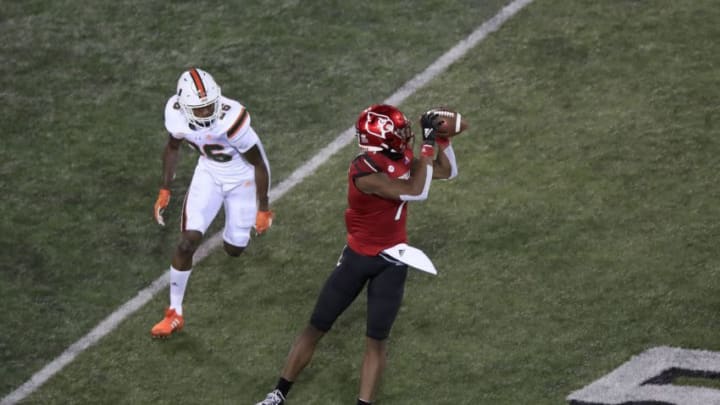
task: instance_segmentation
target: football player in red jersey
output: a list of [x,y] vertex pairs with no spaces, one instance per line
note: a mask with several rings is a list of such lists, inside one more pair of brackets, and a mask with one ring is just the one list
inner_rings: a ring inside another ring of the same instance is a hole
[[407,202],[427,200],[432,179],[448,179],[457,176],[457,164],[449,139],[434,136],[440,122],[436,114],[429,112],[422,116],[423,142],[419,159],[414,157],[412,148],[414,135],[407,117],[396,107],[389,105],[372,105],[360,114],[356,123],[356,135],[362,152],[350,164],[348,175],[348,207],[345,213],[347,243],[334,270],[325,283],[319,295],[309,323],[295,340],[275,388],[258,405],[282,405],[292,384],[311,359],[319,341],[367,284],[367,306],[366,347],[362,367],[358,404],[371,404],[385,364],[386,354],[386,342],[402,301],[408,266],[388,253],[390,248],[406,242]]
[[210,74],[200,69],[192,68],[182,73],[178,81],[176,93],[167,101],[165,108],[165,126],[169,133],[162,159],[163,174],[161,187],[154,208],[154,219],[161,225],[165,226],[163,214],[170,200],[170,187],[178,161],[180,145],[185,142],[199,153],[198,162],[183,204],[181,226],[181,239],[172,258],[170,269],[170,305],[165,311],[165,317],[151,329],[151,335],[156,338],[164,338],[183,328],[184,320],[182,303],[193,262],[193,256],[204,234],[223,205],[225,209],[225,225],[223,233],[224,250],[231,256],[239,256],[249,243],[251,227],[260,235],[272,224],[273,214],[269,207],[268,193],[270,182],[270,168],[260,139],[252,127],[250,115],[245,107],[237,101],[222,96],[220,88]]

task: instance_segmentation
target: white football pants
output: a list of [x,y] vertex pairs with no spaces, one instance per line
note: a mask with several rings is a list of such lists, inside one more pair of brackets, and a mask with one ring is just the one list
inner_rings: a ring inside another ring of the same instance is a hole
[[199,231],[204,234],[218,213],[221,206],[225,207],[225,226],[223,234],[223,240],[232,245],[245,248],[249,242],[251,229],[254,225],[257,211],[256,190],[254,179],[246,179],[235,182],[220,182],[204,165],[197,165],[190,186],[186,195],[182,213],[181,230],[192,230]]

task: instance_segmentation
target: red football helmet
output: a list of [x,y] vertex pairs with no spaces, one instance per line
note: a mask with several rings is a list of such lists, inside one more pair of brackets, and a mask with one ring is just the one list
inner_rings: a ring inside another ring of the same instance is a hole
[[364,110],[359,116],[356,123],[356,134],[358,141],[360,147],[370,151],[379,151],[386,150],[395,153],[402,153],[413,138],[413,134],[410,126],[410,122],[400,110],[393,106],[384,104],[375,104]]

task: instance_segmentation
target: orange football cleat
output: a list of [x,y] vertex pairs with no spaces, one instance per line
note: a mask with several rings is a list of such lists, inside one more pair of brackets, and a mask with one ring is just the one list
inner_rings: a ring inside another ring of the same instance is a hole
[[178,315],[174,309],[167,308],[165,312],[165,318],[158,323],[152,328],[151,333],[152,337],[157,338],[165,338],[170,336],[174,332],[182,330],[184,324],[184,320],[182,315]]

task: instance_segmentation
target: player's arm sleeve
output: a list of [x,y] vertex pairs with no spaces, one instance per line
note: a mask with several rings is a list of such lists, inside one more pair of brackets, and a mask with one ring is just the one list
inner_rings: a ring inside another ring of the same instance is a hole
[[350,169],[351,176],[357,189],[366,194],[373,194],[386,199],[406,201],[419,201],[427,199],[433,175],[432,162],[429,157],[425,157],[420,161],[415,159],[408,179],[404,175],[400,178],[391,178],[367,156],[362,156],[354,161]]
[[413,195],[401,194],[399,197],[400,200],[405,201],[423,201],[428,198],[429,194],[430,187],[433,175],[433,164],[427,164],[424,182],[422,190],[419,194]]
[[450,164],[450,174],[447,180],[453,179],[453,178],[457,177],[458,173],[458,167],[456,157],[451,143],[440,153],[444,153],[448,160]]

